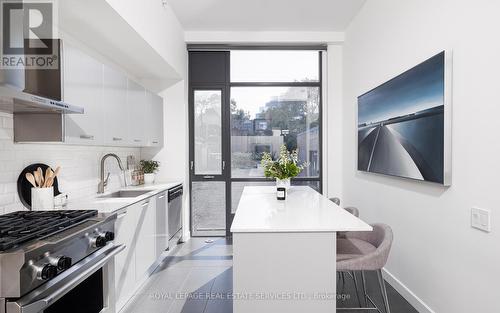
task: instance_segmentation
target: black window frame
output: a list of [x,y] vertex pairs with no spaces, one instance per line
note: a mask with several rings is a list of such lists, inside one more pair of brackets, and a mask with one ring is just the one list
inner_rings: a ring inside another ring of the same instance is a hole
[[[201,181],[199,175],[194,175],[194,169],[192,165],[194,161],[194,125],[193,121],[194,115],[193,111],[194,107],[193,95],[195,90],[220,89],[223,91],[222,108],[222,160],[225,164],[222,175],[218,175],[216,181],[224,181],[226,186],[225,190],[226,204],[226,236],[231,237],[230,227],[235,214],[232,213],[232,182],[272,182],[272,180],[264,177],[260,178],[232,178],[231,147],[231,114],[230,110],[231,88],[234,87],[314,87],[319,88],[319,96],[318,123],[319,127],[318,136],[319,173],[318,177],[299,177],[292,179],[292,184],[295,182],[317,182],[319,187],[319,192],[323,194],[323,97],[323,57],[326,50],[325,46],[227,46],[213,45],[209,46],[201,45],[188,45],[188,52],[226,52],[225,70],[227,78],[223,81],[211,82],[193,82],[189,76],[189,103],[188,107],[189,115],[189,161],[190,171],[189,180],[190,202],[192,204],[192,182],[197,181]],[[231,82],[230,73],[230,50],[313,50],[318,52],[318,81],[304,82]],[[192,208],[190,204],[190,229],[192,235],[193,233]]]

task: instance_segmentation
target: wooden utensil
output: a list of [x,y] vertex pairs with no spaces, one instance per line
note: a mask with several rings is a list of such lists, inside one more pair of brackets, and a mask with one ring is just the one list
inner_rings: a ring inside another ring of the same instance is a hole
[[48,183],[53,174],[53,172],[51,168],[49,166],[46,170],[45,177],[45,184],[44,182],[43,187],[48,187]]
[[26,176],[26,178],[33,186],[33,187],[37,188],[37,186],[35,178],[32,173],[26,173],[25,178]]
[[41,175],[39,170],[41,170],[41,168],[39,168],[34,172],[33,173],[37,187],[42,187],[42,180]]
[[50,181],[48,185],[48,187],[52,187],[53,184],[55,179],[59,173],[61,168],[59,167],[61,166],[58,166],[55,171],[51,174]]
[[45,185],[45,186],[43,187],[48,188],[52,187],[54,181],[54,177],[52,176],[50,177],[46,180]]
[[59,165],[54,172],[53,177],[55,178],[59,173],[61,168]]

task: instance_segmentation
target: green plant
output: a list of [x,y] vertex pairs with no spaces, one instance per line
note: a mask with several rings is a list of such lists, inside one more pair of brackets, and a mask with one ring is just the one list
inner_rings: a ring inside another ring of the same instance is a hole
[[160,162],[151,160],[141,160],[140,163],[140,165],[144,173],[147,174],[155,173],[158,169],[160,164]]
[[273,161],[271,154],[265,151],[262,156],[261,164],[264,169],[264,173],[266,177],[280,179],[280,180],[287,179],[295,177],[300,174],[302,170],[310,165],[306,162],[299,166],[298,155],[298,150],[291,151],[293,152],[288,151],[285,145],[280,146],[280,153],[278,159],[275,161]]

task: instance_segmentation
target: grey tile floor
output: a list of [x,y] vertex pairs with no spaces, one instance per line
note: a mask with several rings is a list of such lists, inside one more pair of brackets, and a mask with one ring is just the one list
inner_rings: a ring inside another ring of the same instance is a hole
[[[232,244],[224,238],[213,238],[213,242],[209,243],[204,242],[208,238],[194,238],[176,247],[164,260],[147,282],[142,286],[140,290],[120,313],[232,313],[232,301],[226,296],[231,294],[232,288]],[[418,312],[387,283],[390,306],[392,313],[414,313]],[[338,280],[338,292],[344,296],[343,300],[338,300],[337,307],[357,306],[352,279],[347,278],[344,285]],[[367,279],[368,292],[375,302],[383,308],[376,276],[368,272]],[[351,311],[346,312],[377,312],[375,311]]]

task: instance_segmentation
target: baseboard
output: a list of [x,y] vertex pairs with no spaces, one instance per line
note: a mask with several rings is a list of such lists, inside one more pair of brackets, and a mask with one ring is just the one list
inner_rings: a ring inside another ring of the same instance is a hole
[[416,295],[405,285],[386,269],[385,268],[382,270],[384,279],[395,289],[420,313],[436,313]]

